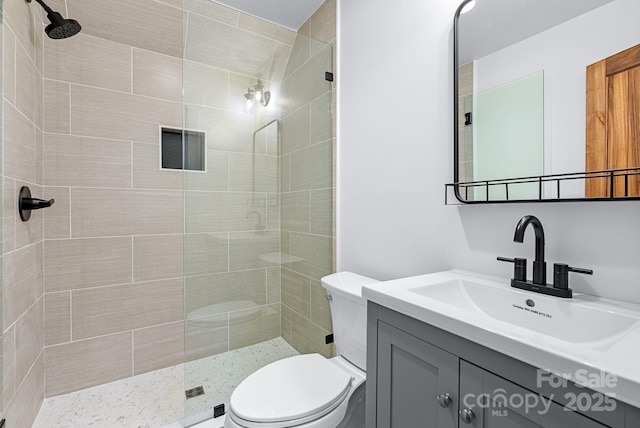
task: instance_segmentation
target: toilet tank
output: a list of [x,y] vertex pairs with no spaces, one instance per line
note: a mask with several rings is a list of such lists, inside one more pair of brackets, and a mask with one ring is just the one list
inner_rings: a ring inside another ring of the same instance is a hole
[[362,370],[366,370],[366,328],[367,324],[366,309],[366,301],[362,296],[362,286],[379,281],[349,272],[339,272],[322,278],[322,285],[326,289],[330,304],[334,338],[338,354]]

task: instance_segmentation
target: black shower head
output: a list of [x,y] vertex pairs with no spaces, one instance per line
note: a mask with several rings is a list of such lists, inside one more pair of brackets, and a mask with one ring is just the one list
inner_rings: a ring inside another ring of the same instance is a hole
[[[76,20],[63,18],[61,14],[52,10],[41,0],[36,0],[44,9],[47,13],[47,17],[51,23],[45,29],[46,34],[53,39],[61,39],[73,36],[81,31],[81,25]],[[27,2],[31,2],[31,0],[26,0]]]

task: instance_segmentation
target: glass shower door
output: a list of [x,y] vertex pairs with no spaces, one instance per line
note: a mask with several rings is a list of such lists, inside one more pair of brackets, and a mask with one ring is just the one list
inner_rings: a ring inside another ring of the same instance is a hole
[[184,70],[184,125],[187,130],[206,133],[206,171],[184,171],[185,219],[184,250],[185,310],[185,388],[192,397],[186,400],[186,426],[213,417],[216,406],[224,405],[228,408],[231,392],[245,377],[268,363],[300,353],[319,352],[331,357],[334,348],[323,339],[331,330],[328,306],[320,285],[320,277],[333,272],[333,118],[333,87],[324,74],[332,70],[332,50],[330,46],[241,13],[239,22],[252,22],[249,27],[224,23],[224,16],[230,9],[211,8],[210,2],[200,1],[198,10],[186,11],[186,33]]

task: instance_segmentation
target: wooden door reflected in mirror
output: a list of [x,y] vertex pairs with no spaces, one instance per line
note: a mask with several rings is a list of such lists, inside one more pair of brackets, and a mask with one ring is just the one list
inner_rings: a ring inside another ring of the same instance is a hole
[[619,169],[630,169],[627,174],[622,173],[614,179],[606,178],[590,179],[586,181],[585,190],[587,198],[608,197],[613,193],[614,197],[640,196],[640,171],[632,169],[640,166],[640,44],[592,64],[587,67],[587,90],[586,166],[588,171]]

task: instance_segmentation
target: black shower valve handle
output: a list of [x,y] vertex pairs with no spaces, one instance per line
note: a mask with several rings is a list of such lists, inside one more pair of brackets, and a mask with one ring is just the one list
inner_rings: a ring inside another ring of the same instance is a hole
[[23,210],[27,209],[31,210],[35,210],[49,207],[55,203],[55,199],[46,200],[34,198],[23,198],[21,207]]
[[31,197],[31,193],[29,187],[23,186],[20,190],[18,200],[18,208],[20,217],[22,221],[27,221],[30,219],[32,210],[35,210],[49,207],[54,204],[55,200],[54,199],[46,200]]
[[497,257],[497,260],[500,261],[514,263],[514,279],[518,281],[526,281],[527,271],[527,260],[524,258],[513,258]]

